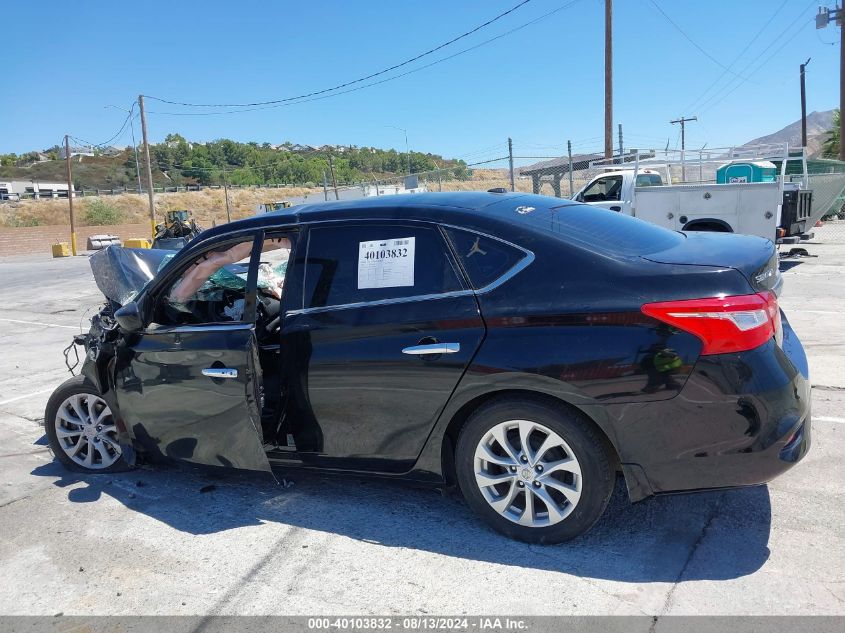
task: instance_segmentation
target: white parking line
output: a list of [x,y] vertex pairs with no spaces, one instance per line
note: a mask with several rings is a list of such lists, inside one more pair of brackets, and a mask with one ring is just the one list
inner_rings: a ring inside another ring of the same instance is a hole
[[815,421],[829,422],[838,423],[845,423],[845,418],[838,417],[824,416],[812,416],[812,420]]
[[813,310],[806,310],[798,308],[793,308],[785,307],[786,312],[789,314],[799,313],[802,314],[808,314],[831,315],[840,315],[843,313],[835,311]]
[[8,399],[0,402],[0,406],[1,406],[17,401],[29,398],[33,396],[39,395],[53,391],[54,388],[50,388],[27,394]]
[[79,331],[80,328],[77,326],[72,326],[57,324],[53,324],[34,321],[18,320],[14,319],[0,318],[0,321],[14,323],[52,327],[64,328],[69,329],[73,329]]

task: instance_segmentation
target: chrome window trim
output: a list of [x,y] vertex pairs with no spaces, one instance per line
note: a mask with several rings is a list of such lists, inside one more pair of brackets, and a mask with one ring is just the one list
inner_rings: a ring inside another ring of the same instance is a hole
[[491,291],[508,281],[532,263],[535,258],[534,253],[525,249],[521,249],[526,253],[525,257],[498,278],[489,284],[475,291],[478,294],[483,294]]
[[320,306],[289,311],[285,313],[288,316],[317,313],[339,310],[354,309],[364,307],[379,306],[424,301],[429,300],[470,296],[474,296],[474,291],[470,289],[455,291],[444,293],[420,295],[358,302],[328,306]]
[[516,249],[526,254],[521,260],[493,281],[485,286],[474,291],[477,294],[483,294],[493,290],[512,278],[527,267],[534,261],[535,257],[533,252],[523,247],[509,241],[483,232],[454,225],[441,223],[439,226],[481,236],[501,243]]
[[[493,290],[511,279],[531,264],[536,259],[533,252],[509,241],[483,232],[454,225],[432,221],[407,219],[365,219],[335,220],[324,222],[317,222],[308,225],[308,240],[306,248],[306,264],[310,251],[310,228],[319,228],[320,224],[325,224],[339,222],[355,223],[360,222],[379,222],[389,224],[399,224],[403,223],[422,224],[436,229],[440,227],[453,229],[475,234],[501,243],[523,252],[525,256],[518,262],[499,277],[489,284],[477,290],[471,289],[442,293],[428,294],[358,302],[328,306],[320,306],[286,311],[285,316],[294,316],[374,306],[380,306],[466,296],[472,296],[489,292]],[[303,307],[305,285],[303,275]]]

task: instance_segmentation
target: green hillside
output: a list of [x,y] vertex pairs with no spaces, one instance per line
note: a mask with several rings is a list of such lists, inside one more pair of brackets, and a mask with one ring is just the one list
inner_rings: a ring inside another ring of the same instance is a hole
[[[328,159],[330,153],[338,183],[352,183],[408,174],[408,153],[365,147],[335,147],[329,150],[303,149],[289,143],[274,148],[268,143],[243,143],[222,139],[206,143],[191,143],[176,133],[167,136],[164,143],[150,146],[155,186],[167,186],[197,184],[222,184],[224,176],[228,184],[249,185],[276,183],[301,185],[322,183],[324,171],[330,175]],[[107,189],[137,186],[135,157],[131,146],[112,156],[73,157],[73,179],[76,189]],[[57,147],[45,151],[50,160],[35,162],[36,152],[18,156],[11,154],[0,155],[0,179],[19,179],[63,182],[66,178],[65,162],[58,159]],[[448,167],[451,177],[464,178],[468,176],[465,163],[459,160],[445,159],[439,155],[410,152],[410,167],[413,174]],[[146,180],[142,163],[141,178]]]

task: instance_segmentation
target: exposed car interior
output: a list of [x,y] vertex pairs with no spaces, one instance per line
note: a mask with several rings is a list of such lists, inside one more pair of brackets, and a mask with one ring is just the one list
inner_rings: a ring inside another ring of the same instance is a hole
[[590,185],[581,195],[581,200],[585,202],[592,202],[615,201],[620,200],[622,185],[622,176],[609,176],[597,180]]
[[[192,263],[159,297],[155,322],[164,326],[237,323],[245,321],[247,279],[254,241],[250,239],[205,253]],[[256,388],[261,406],[262,431],[265,442],[272,446],[277,445],[276,438],[282,437],[283,407],[280,373],[280,350],[281,304],[286,273],[291,250],[291,241],[285,235],[264,239],[258,264],[255,331],[260,369]]]

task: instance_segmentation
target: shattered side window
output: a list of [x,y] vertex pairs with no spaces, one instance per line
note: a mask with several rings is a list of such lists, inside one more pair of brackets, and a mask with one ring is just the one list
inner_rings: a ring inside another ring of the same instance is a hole
[[257,286],[260,293],[281,300],[282,291],[291,250],[291,241],[285,237],[266,238],[263,244],[258,270]]
[[[162,313],[159,320],[167,324],[193,324],[243,321],[246,305],[246,288],[253,244],[252,239],[205,253],[192,262],[164,294]],[[255,264],[258,268],[257,285],[259,298],[268,310],[278,312],[278,304],[281,299],[291,242],[286,237],[276,237],[263,241],[260,260]]]
[[245,305],[246,283],[253,240],[245,241],[203,254],[190,264],[164,295],[164,322],[177,324],[190,323],[208,323],[243,320]]

